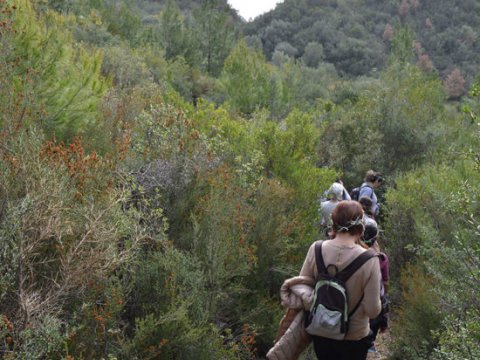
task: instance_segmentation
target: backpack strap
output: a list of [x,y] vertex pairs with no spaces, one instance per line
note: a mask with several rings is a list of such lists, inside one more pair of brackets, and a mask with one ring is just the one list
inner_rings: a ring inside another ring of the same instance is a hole
[[[366,261],[373,257],[378,256],[373,250],[369,249],[358,256],[346,267],[341,271],[334,276],[345,283]],[[323,241],[320,241],[315,244],[315,257],[318,274],[322,274],[326,273],[326,265],[325,265],[322,253],[322,247]]]
[[318,274],[322,274],[326,272],[326,267],[323,258],[322,251],[322,247],[323,241],[320,241],[315,244],[315,257]]
[[[364,263],[373,257],[378,256],[373,250],[369,249],[358,256],[344,269],[334,276],[345,283]],[[318,273],[322,274],[326,272],[326,269],[322,253],[322,247],[323,241],[320,241],[315,244],[315,257],[317,268]],[[349,318],[353,315],[360,305],[364,297],[364,292],[359,301],[350,313],[348,314]]]
[[362,293],[362,295],[360,299],[356,305],[351,312],[348,313],[348,316],[349,318],[352,317],[352,316],[358,308],[362,302],[364,297],[364,293]]
[[[344,269],[337,275],[337,279],[338,278],[345,282],[367,261],[373,257],[379,256],[373,250],[369,249],[361,254],[356,258]],[[360,299],[356,305],[349,314],[348,313],[349,318],[354,314],[362,302],[364,297],[364,293],[363,292]]]
[[371,189],[370,198],[371,199],[373,198],[373,194],[374,190],[373,190],[372,186],[371,186],[367,184],[362,184],[359,188],[358,198],[360,199],[360,193],[362,189],[363,188],[367,187]]
[[348,279],[367,261],[373,257],[377,256],[377,255],[373,250],[369,249],[370,250],[365,251],[357,257],[345,268],[336,275],[336,277],[346,283]]

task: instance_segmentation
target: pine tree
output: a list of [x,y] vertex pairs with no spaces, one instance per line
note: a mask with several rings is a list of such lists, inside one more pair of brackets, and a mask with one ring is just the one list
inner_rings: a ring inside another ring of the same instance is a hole
[[168,0],[165,9],[161,14],[159,31],[161,39],[162,46],[165,51],[165,57],[168,59],[172,59],[180,55],[184,56],[185,50],[185,32],[183,20],[180,10],[176,4],[175,0]]
[[190,28],[190,44],[193,48],[189,61],[193,65],[197,65],[210,75],[216,75],[220,74],[225,60],[233,46],[234,42],[234,33],[233,22],[226,9],[219,8],[218,0],[204,0],[200,9],[194,11],[193,18],[193,22]]
[[273,97],[274,89],[272,82],[272,72],[265,60],[263,54],[257,51],[249,49],[244,41],[240,41],[236,47],[225,61],[225,67],[221,79],[229,100],[236,109],[245,114],[251,114],[255,109],[260,108],[267,107]]
[[16,1],[23,6],[18,6],[15,15],[12,19],[12,26],[15,30],[2,47],[7,51],[2,51],[3,62],[14,67],[0,69],[5,72],[1,77],[8,79],[22,103],[23,114],[31,114],[30,118],[22,115],[23,121],[37,122],[49,134],[63,139],[70,138],[89,127],[93,126],[97,120],[97,109],[106,87],[106,82],[100,76],[101,57],[99,52],[89,51],[79,44],[73,44],[71,34],[64,28],[65,18],[53,11],[41,16],[36,14],[29,1]]

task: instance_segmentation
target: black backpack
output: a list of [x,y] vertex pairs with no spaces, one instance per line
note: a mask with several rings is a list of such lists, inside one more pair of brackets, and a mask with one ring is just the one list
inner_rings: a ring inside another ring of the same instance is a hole
[[359,201],[359,196],[360,192],[363,187],[368,187],[372,189],[372,193],[370,196],[371,199],[373,195],[373,189],[371,186],[367,185],[363,185],[359,187],[357,187],[351,190],[350,194],[351,200]]
[[350,318],[357,309],[363,299],[363,294],[357,305],[350,312],[348,308],[348,296],[345,284],[350,277],[368,260],[377,255],[371,250],[365,251],[352,261],[346,268],[339,272],[335,265],[331,265],[325,266],[322,254],[322,242],[315,243],[315,255],[317,268],[319,275],[315,288],[313,300],[310,310],[306,315],[305,326],[307,333],[332,339],[343,340],[348,331],[348,327]]

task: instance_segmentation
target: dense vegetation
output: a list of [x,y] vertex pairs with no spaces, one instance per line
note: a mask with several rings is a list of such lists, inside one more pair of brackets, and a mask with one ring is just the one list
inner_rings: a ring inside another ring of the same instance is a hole
[[415,35],[415,55],[420,65],[431,71],[438,71],[441,77],[445,77],[457,68],[470,79],[479,71],[478,53],[480,49],[478,34],[480,27],[480,19],[477,15],[480,11],[480,3],[475,0],[393,0],[386,1],[369,0],[285,0],[274,10],[245,25],[244,32],[253,43],[261,43],[268,59],[272,58],[276,52],[283,52],[302,60],[306,65],[316,67],[322,62],[333,64],[339,73],[352,76],[373,75],[387,65],[388,55],[396,28],[401,25],[410,27]]
[[[480,80],[478,76],[478,2],[456,0],[453,13],[444,1],[286,1],[274,11],[246,25],[224,1],[0,0],[0,359],[262,359],[272,343],[283,311],[277,298],[282,281],[298,273],[308,246],[318,237],[317,197],[340,175],[349,189],[357,185],[371,167],[387,176],[382,194],[382,244],[391,259],[393,309],[391,359],[480,359],[480,241],[480,150]],[[428,16],[433,27],[428,34],[420,31]]]

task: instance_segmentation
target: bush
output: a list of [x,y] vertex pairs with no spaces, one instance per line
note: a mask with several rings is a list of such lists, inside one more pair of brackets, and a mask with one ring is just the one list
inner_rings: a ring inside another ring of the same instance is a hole
[[[113,187],[110,162],[94,153],[86,154],[79,140],[67,146],[58,143],[45,141],[40,131],[31,128],[26,131],[22,129],[4,140],[0,159],[1,209],[0,251],[2,255],[0,297],[5,305],[1,312],[16,325],[12,335],[15,346],[14,355],[20,357],[32,347],[45,346],[44,350],[38,349],[39,353],[45,355],[52,351],[59,357],[59,344],[72,324],[72,314],[85,303],[95,303],[100,293],[92,292],[93,285],[106,283],[124,263],[129,261],[137,248],[142,236],[132,212],[124,213],[121,205],[125,198],[125,192]],[[52,329],[43,335],[47,322],[52,325]]]
[[[478,317],[478,277],[475,270],[480,263],[480,251],[478,243],[478,219],[479,211],[477,195],[474,190],[480,181],[474,162],[468,159],[444,166],[430,166],[398,179],[397,188],[387,193],[388,211],[385,227],[387,236],[386,243],[386,250],[391,260],[392,279],[402,274],[405,284],[412,286],[419,283],[420,289],[408,294],[404,290],[395,296],[395,301],[401,304],[401,315],[397,325],[397,358],[405,358],[404,350],[413,351],[409,358],[427,358],[444,359],[447,354],[451,354],[452,358],[466,354],[475,342],[475,337],[478,331],[472,324],[471,320]],[[403,268],[403,264],[408,260],[418,265]],[[464,321],[458,326],[452,318]],[[415,295],[419,302],[414,302],[410,297]],[[420,295],[414,292],[426,293],[429,297]],[[418,274],[418,268],[423,270]]]
[[395,319],[392,331],[394,339],[394,344],[391,359],[405,360],[412,359],[428,359],[434,348],[436,343],[434,340],[434,331],[438,331],[441,325],[441,321],[444,315],[436,300],[437,298],[435,291],[432,290],[433,284],[430,279],[424,272],[421,266],[411,265],[407,265],[404,270],[401,280],[402,290],[402,305],[398,310],[397,318]]

